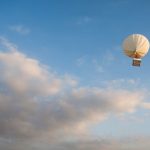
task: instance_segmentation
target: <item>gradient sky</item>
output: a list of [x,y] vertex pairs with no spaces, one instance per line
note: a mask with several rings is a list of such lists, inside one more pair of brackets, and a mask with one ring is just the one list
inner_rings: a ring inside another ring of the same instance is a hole
[[143,34],[150,39],[150,22],[149,18],[150,12],[150,0],[144,0],[62,0],[0,0],[0,16],[1,20],[0,27],[0,126],[0,149],[7,150],[70,150],[99,150],[103,149],[108,150],[138,150],[142,149],[146,150],[150,149],[150,132],[149,128],[150,122],[150,96],[149,92],[150,88],[149,68],[150,64],[150,54],[146,55],[142,61],[141,67],[135,67],[131,66],[132,60],[123,54],[122,45],[122,41],[129,35],[135,33]]

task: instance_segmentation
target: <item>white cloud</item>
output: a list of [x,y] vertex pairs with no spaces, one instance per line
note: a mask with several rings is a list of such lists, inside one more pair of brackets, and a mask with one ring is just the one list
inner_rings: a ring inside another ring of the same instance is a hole
[[[96,87],[81,87],[78,85],[78,81],[71,76],[67,75],[61,76],[51,70],[49,70],[37,60],[28,57],[24,54],[20,52],[15,48],[15,52],[10,45],[7,39],[6,46],[12,50],[5,52],[0,52],[0,148],[3,149],[13,150],[24,149],[24,146],[30,144],[29,150],[32,149],[50,149],[56,150],[63,149],[76,149],[78,150],[91,148],[96,150],[99,147],[111,150],[111,147],[107,146],[109,144],[101,143],[97,144],[92,142],[74,143],[65,144],[65,142],[71,139],[77,139],[75,141],[81,139],[84,134],[89,135],[88,128],[91,125],[108,119],[109,115],[117,115],[134,113],[143,103],[146,95],[141,89],[134,91],[126,89],[108,87],[104,88]],[[45,140],[51,145],[44,144]]]
[[24,35],[26,35],[30,33],[30,29],[22,25],[13,25],[9,27],[10,30],[18,33]]
[[55,93],[60,90],[59,89],[62,81],[58,78],[52,73],[50,73],[36,60],[29,58],[23,54],[18,52],[9,52],[5,53],[0,53],[1,74],[1,78],[2,82],[4,82],[12,89],[17,92],[26,92],[28,91],[35,94],[44,94]]
[[[127,113],[131,113],[135,111],[140,104],[145,94],[140,91],[135,92],[126,90],[107,88],[104,89],[100,88],[89,88],[73,86],[77,83],[75,80],[68,76],[61,77],[48,70],[36,60],[28,57],[23,54],[19,52],[0,52],[0,81],[1,85],[0,100],[1,123],[0,130],[1,135],[6,136],[11,136],[15,138],[30,137],[37,137],[38,135],[45,136],[48,138],[59,139],[59,135],[63,136],[70,135],[77,135],[84,132],[87,132],[87,127],[94,123],[100,122],[107,118],[110,113],[117,114]],[[65,90],[67,86],[69,90]]]

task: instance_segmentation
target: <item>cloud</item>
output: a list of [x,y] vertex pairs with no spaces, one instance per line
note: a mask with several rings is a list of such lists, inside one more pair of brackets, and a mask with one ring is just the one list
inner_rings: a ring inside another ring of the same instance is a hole
[[150,103],[148,102],[143,102],[141,105],[142,107],[146,109],[150,109]]
[[134,89],[139,87],[141,83],[140,84],[140,79],[139,78],[135,79],[131,79],[119,78],[121,79],[117,79],[106,81],[104,81],[104,85],[109,87],[116,88],[124,88],[122,87],[127,88],[130,89],[128,88]]
[[30,29],[22,25],[13,25],[9,27],[10,30],[18,33],[22,35],[26,35],[30,33]]
[[44,66],[40,66],[40,63],[34,59],[28,58],[23,54],[18,52],[10,52],[6,53],[0,53],[1,75],[1,79],[3,83],[7,84],[7,86],[17,92],[23,92],[21,93],[29,92],[29,93],[42,95],[42,93],[45,94],[55,93],[55,92],[59,91],[60,85],[61,87],[61,82],[53,73],[49,73],[45,68],[44,70]]
[[[41,135],[47,136],[47,138],[58,138],[59,140],[59,135],[64,136],[71,134],[72,135],[77,134],[84,133],[90,124],[95,123],[102,121],[107,118],[110,113],[118,114],[125,113],[131,113],[135,111],[140,104],[143,99],[144,95],[141,91],[133,92],[133,91],[110,89],[78,87],[74,86],[74,80],[69,77],[61,77],[57,75],[52,71],[49,71],[35,59],[29,58],[23,54],[19,52],[1,52],[0,55],[0,81],[1,85],[0,98],[0,110],[1,114],[0,135],[5,137],[22,138],[30,137],[32,138]],[[128,96],[126,99],[126,94]]]
[[85,55],[81,57],[76,60],[76,65],[80,67],[80,66],[84,65],[85,61],[86,63],[87,56]]
[[97,72],[101,73],[105,72],[108,67],[115,61],[115,57],[110,51],[106,51],[106,52],[101,58],[97,59],[95,57],[95,60],[94,58],[92,62],[94,67]]
[[97,57],[97,55],[94,59],[92,56],[84,55],[80,57],[76,60],[76,64],[78,67],[82,67],[84,70],[85,68],[89,70],[89,68],[93,70],[94,70],[99,73],[103,73],[107,71],[105,70],[108,69],[116,59],[115,57],[110,51],[106,51],[101,58]]
[[4,139],[0,139],[0,144],[2,149],[7,150],[27,150],[25,149],[32,150],[71,150],[69,149],[76,150],[104,150],[102,149],[109,150],[139,150],[143,149],[145,150],[149,150],[150,144],[149,142],[150,138],[150,137],[142,137],[138,136],[140,137],[130,137],[118,139],[116,138],[106,138],[92,139],[76,141],[69,142],[53,143],[43,142],[43,143],[39,141],[37,142],[30,141],[26,142],[20,140],[14,141],[12,141]]
[[[0,52],[0,149],[14,150],[26,148],[27,142],[31,146],[29,149],[51,149],[56,150],[62,149],[78,149],[82,150],[91,148],[96,150],[99,147],[111,150],[109,145],[104,143],[104,145],[100,143],[95,145],[97,143],[89,142],[77,143],[75,141],[82,139],[86,134],[86,137],[91,137],[88,129],[92,124],[101,122],[109,118],[109,115],[117,115],[134,113],[143,104],[146,94],[145,92],[140,89],[135,91],[126,89],[107,87],[103,88],[99,87],[82,87],[78,85],[78,81],[71,76],[67,75],[61,76],[51,69],[42,64],[37,60],[29,57],[22,53],[18,49],[12,50],[12,46],[8,40],[4,42],[10,51]],[[64,143],[71,139],[76,143],[74,143]],[[46,140],[49,144],[45,143]]]
[[18,51],[18,49],[17,45],[16,45],[13,43],[12,43],[5,38],[1,36],[0,37],[0,44],[3,46],[5,46],[3,47],[10,51]]
[[83,16],[85,17],[80,17],[77,22],[77,25],[81,25],[90,23],[92,20],[92,18],[88,16]]

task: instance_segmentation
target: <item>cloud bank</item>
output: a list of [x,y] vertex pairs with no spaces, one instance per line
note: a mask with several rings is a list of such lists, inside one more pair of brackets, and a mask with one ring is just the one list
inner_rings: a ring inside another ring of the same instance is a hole
[[[141,90],[132,91],[127,89],[113,89],[112,86],[103,88],[99,87],[82,87],[78,85],[78,81],[72,77],[68,75],[61,76],[40,63],[39,61],[28,57],[24,54],[20,52],[6,40],[3,39],[3,43],[5,41],[5,45],[11,45],[10,51],[0,52],[0,149],[14,150],[25,149],[23,148],[28,142],[30,146],[28,149],[50,149],[57,150],[68,149],[85,150],[92,149],[96,150],[100,148],[113,150],[111,147],[107,146],[107,140],[103,142],[90,141],[80,142],[84,135],[90,136],[88,129],[92,124],[101,122],[108,118],[111,115],[118,115],[128,113],[133,113],[141,106],[144,108],[149,107],[149,103],[144,103],[145,93]],[[72,139],[74,142],[67,143],[67,141]],[[49,144],[45,143],[46,140]]]

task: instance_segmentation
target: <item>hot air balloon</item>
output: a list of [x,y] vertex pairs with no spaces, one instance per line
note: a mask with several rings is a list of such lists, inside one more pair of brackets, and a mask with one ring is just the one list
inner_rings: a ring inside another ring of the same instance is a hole
[[123,42],[123,48],[124,52],[127,56],[132,58],[133,60],[133,61],[132,65],[135,66],[140,66],[141,60],[148,52],[150,45],[148,39],[144,36],[140,34],[131,34],[133,35],[129,35]]

